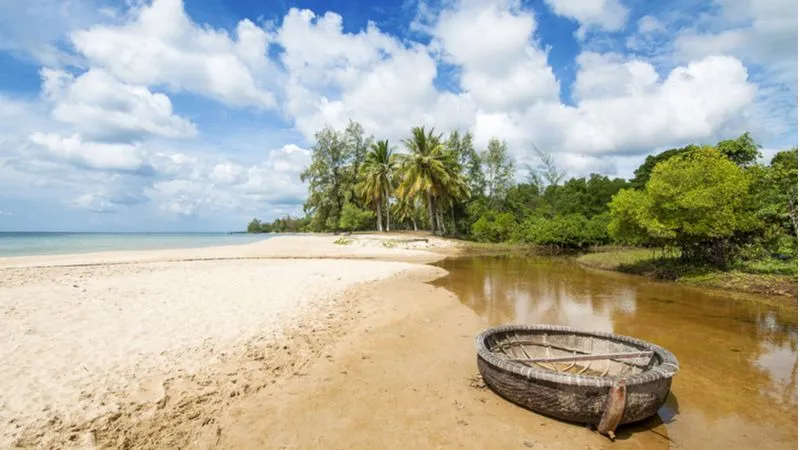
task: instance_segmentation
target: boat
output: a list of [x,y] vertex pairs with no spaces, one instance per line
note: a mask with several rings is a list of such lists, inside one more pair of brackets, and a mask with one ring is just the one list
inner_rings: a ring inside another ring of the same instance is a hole
[[670,391],[672,378],[679,369],[678,361],[672,353],[657,345],[635,338],[609,333],[584,331],[562,326],[542,325],[505,325],[485,330],[476,336],[477,361],[479,370],[487,386],[504,398],[518,405],[541,414],[566,421],[593,425],[600,432],[614,439],[616,426],[641,421],[653,416],[665,402]]

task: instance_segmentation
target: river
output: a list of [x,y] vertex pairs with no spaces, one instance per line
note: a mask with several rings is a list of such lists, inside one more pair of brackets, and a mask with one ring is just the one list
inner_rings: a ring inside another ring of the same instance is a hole
[[681,367],[673,382],[672,393],[656,417],[644,424],[628,427],[618,433],[623,439],[649,447],[654,437],[672,448],[797,448],[797,314],[795,308],[778,306],[782,300],[652,281],[645,278],[584,268],[568,258],[469,257],[446,260],[438,264],[451,273],[435,283],[457,294],[461,302],[494,325],[509,323],[536,323],[565,325],[587,330],[612,332],[644,339],[665,347],[676,355]]

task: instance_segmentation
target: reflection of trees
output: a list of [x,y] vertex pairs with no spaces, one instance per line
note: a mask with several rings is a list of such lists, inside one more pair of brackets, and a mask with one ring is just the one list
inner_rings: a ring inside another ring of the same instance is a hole
[[442,266],[452,274],[438,282],[458,295],[462,302],[493,324],[513,322],[563,324],[585,329],[608,330],[657,343],[675,353],[682,367],[674,382],[674,391],[684,410],[702,413],[711,423],[733,414],[754,423],[766,420],[796,436],[797,404],[797,326],[795,317],[783,310],[744,299],[731,300],[731,294],[686,287],[675,284],[650,282],[643,278],[586,270],[566,261],[553,258],[470,258],[447,261]]

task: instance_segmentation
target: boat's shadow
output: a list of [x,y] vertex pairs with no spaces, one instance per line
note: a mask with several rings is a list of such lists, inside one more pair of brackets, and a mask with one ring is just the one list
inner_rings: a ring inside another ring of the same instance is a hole
[[669,392],[666,401],[656,415],[644,421],[634,424],[621,426],[616,429],[616,440],[626,440],[634,438],[643,433],[653,433],[665,441],[672,444],[677,444],[674,440],[669,437],[665,426],[674,422],[679,413],[679,405],[677,397],[671,392]]

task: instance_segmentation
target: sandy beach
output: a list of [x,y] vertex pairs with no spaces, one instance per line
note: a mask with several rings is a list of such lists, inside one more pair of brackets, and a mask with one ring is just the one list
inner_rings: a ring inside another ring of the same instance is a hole
[[[279,345],[300,329],[322,337],[333,327],[342,325],[345,315],[358,314],[343,307],[349,303],[346,293],[356,286],[401,274],[443,256],[423,250],[427,247],[441,249],[451,246],[447,241],[402,243],[364,236],[340,246],[334,236],[277,237],[252,244],[213,248],[0,258],[0,336],[4,345],[0,353],[0,377],[6,387],[0,396],[0,446],[91,447],[99,444],[91,424],[102,418],[117,417],[129,407],[164,406],[167,392],[174,396],[192,389],[177,387],[181,382],[204,376],[212,378],[227,370],[234,374],[261,369],[271,347],[298,352],[296,346]],[[268,374],[280,371],[277,366],[268,368]]]

